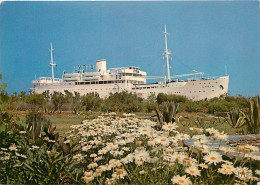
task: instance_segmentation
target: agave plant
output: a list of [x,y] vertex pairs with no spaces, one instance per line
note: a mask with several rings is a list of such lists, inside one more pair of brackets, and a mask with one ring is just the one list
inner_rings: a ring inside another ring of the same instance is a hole
[[240,128],[245,125],[246,122],[245,119],[246,116],[245,115],[241,110],[238,109],[228,112],[228,119],[226,119],[227,123],[232,127],[235,128]]
[[31,112],[27,115],[26,120],[27,125],[26,127],[26,131],[30,133],[33,142],[34,142],[39,138],[45,137],[46,135],[49,139],[53,140],[57,140],[59,136],[59,134],[57,133],[55,133],[56,127],[53,127],[52,124],[49,119],[45,118],[41,113],[35,112]]
[[172,122],[179,122],[179,120],[177,116],[177,114],[179,111],[179,104],[172,101],[173,102],[164,102],[162,105],[161,111],[158,106],[155,109],[155,110],[157,117],[157,129],[160,130],[161,130],[164,121],[165,122],[167,123]]
[[248,132],[252,134],[259,134],[260,130],[260,111],[259,100],[260,102],[259,96],[255,96],[257,97],[252,98],[249,100],[250,104],[249,111],[246,115],[245,120],[248,128]]

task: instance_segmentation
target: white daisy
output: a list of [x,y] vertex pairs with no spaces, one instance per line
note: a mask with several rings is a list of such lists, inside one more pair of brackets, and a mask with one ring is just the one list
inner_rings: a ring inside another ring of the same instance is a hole
[[237,167],[234,171],[235,174],[237,178],[241,179],[239,180],[243,180],[245,181],[251,178],[249,177],[252,177],[252,170],[251,170],[246,167]]
[[186,134],[180,133],[176,135],[176,138],[180,140],[186,140],[190,139],[190,136]]
[[172,131],[176,130],[177,126],[178,127],[176,123],[167,123],[169,124],[165,124],[162,126],[162,130],[168,131]]
[[94,171],[87,171],[84,173],[84,177],[83,178],[87,184],[88,183],[90,182],[94,179],[93,172]]
[[174,184],[185,185],[183,184],[187,185],[192,184],[192,183],[188,177],[185,176],[187,175],[182,176],[176,175],[178,176],[174,176],[171,180],[173,184]]
[[201,171],[197,169],[199,168],[193,166],[188,168],[184,171],[187,173],[193,176],[201,176],[200,172]]
[[203,158],[206,162],[210,164],[214,163],[214,165],[215,165],[220,162],[222,162],[222,155],[217,152],[210,152],[209,154],[203,157]]

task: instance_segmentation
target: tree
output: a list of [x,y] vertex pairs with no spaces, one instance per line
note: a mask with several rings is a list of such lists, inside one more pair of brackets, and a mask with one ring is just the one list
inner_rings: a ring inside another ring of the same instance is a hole
[[[5,92],[5,88],[7,87],[6,83],[1,83],[0,86],[0,112],[3,110],[7,103],[9,97],[8,96],[7,92]],[[0,74],[0,81],[2,78],[2,74]]]
[[74,92],[74,96],[72,98],[73,105],[72,103],[73,107],[73,112],[74,114],[78,114],[79,112],[80,109],[81,111],[82,105],[81,100],[82,102],[82,96],[81,98],[80,93],[76,92]]
[[54,91],[52,95],[51,93],[51,102],[53,103],[54,107],[54,112],[57,111],[60,113],[61,113],[62,109],[62,107],[65,103],[65,98],[63,94],[59,92]]
[[81,101],[83,106],[85,106],[85,110],[96,110],[101,106],[102,100],[100,97],[96,96],[93,94],[87,94],[83,96],[82,97]]
[[39,111],[40,109],[44,109],[44,104],[45,100],[43,95],[41,94],[31,93],[30,95],[26,96],[25,101],[29,106],[29,109],[33,110],[37,110]]

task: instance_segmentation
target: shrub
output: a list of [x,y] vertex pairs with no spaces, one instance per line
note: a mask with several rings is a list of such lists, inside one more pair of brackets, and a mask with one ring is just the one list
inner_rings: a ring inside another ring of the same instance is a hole
[[82,104],[85,108],[85,110],[90,111],[88,110],[94,111],[99,109],[102,103],[102,99],[98,96],[94,94],[86,94],[88,95],[84,95],[82,98]]
[[248,132],[252,134],[259,134],[260,130],[260,109],[259,100],[260,102],[259,96],[257,96],[255,97],[250,99],[250,104],[249,111],[250,112],[246,113],[245,120],[248,128]]
[[130,112],[137,112],[142,111],[143,107],[143,99],[134,94],[123,91],[123,92],[112,94],[110,94],[110,96],[104,100],[102,107],[102,110],[105,111],[111,111]]
[[163,93],[159,93],[157,96],[157,103],[160,104],[167,101],[173,101],[177,103],[181,103],[180,102],[184,103],[188,100],[185,96],[177,95],[167,95]]

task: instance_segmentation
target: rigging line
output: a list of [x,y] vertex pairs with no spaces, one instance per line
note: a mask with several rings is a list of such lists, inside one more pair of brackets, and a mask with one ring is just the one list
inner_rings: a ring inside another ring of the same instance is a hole
[[180,58],[175,55],[174,56],[173,60],[178,62],[179,63],[183,65],[192,71],[195,70],[193,69],[189,66],[180,60]]

